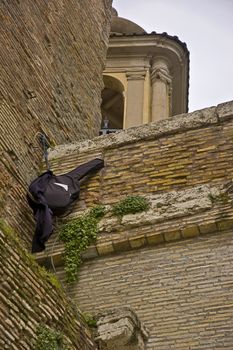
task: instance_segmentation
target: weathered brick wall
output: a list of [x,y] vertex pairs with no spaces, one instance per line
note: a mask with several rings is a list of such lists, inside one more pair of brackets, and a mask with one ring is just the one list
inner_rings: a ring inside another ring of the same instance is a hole
[[[233,168],[233,102],[175,117],[164,121],[126,130],[118,134],[101,137],[83,143],[58,147],[51,154],[51,164],[55,173],[63,173],[84,162],[95,157],[103,157],[106,167],[82,188],[80,200],[74,209],[74,213],[79,213],[84,209],[99,203],[107,205],[115,203],[127,195],[137,194],[146,196],[150,199],[156,195],[195,188],[204,184],[220,187],[232,180]],[[137,244],[142,246],[147,244],[171,240],[175,237],[184,237],[221,230],[229,225],[224,221],[232,222],[233,214],[231,203],[215,203],[207,208],[199,208],[196,201],[197,210],[193,209],[182,214],[171,216],[167,208],[168,216],[160,220],[153,217],[139,220],[132,219],[135,223],[125,221],[120,223],[116,221],[112,221],[112,229],[104,230],[98,238],[96,256],[120,250],[132,248]],[[53,243],[53,239],[48,244],[48,251]],[[161,214],[158,207],[157,216],[162,216],[163,208]],[[139,237],[139,242],[134,241]]]
[[35,348],[38,327],[43,324],[61,333],[71,350],[96,350],[89,331],[81,317],[80,311],[78,311],[67,297],[61,287],[56,287],[46,275],[39,270],[37,265],[11,233],[5,233],[0,229],[0,276],[1,280],[0,295],[0,348],[12,350],[30,350]]
[[[107,218],[98,237],[97,244],[91,247],[84,255],[86,259],[79,274],[79,282],[70,286],[69,293],[74,300],[78,300],[82,309],[91,313],[115,307],[128,306],[134,309],[150,331],[148,349],[232,349],[233,345],[232,329],[233,303],[231,290],[232,280],[232,254],[233,202],[232,198],[233,150],[233,102],[181,116],[164,121],[130,129],[121,133],[95,139],[84,143],[58,147],[51,154],[54,172],[63,172],[89,159],[100,156],[104,158],[106,167],[82,187],[81,198],[76,206],[74,215],[95,204],[100,203],[111,205],[127,195],[138,194],[148,197],[151,201],[161,196],[160,205],[149,212],[119,219]],[[48,244],[44,256],[38,255],[39,260],[52,255],[56,261],[59,278],[64,279],[64,271],[60,266],[63,247],[53,236]],[[184,199],[175,206],[171,201],[171,197],[178,195]],[[216,197],[212,196],[213,187],[217,192]],[[199,195],[203,190],[203,198]]]
[[96,156],[102,156],[105,162],[105,167],[96,181],[90,183],[91,191],[84,191],[83,198],[89,205],[98,198],[104,204],[114,203],[124,196],[130,194],[149,194],[181,189],[207,183],[213,184],[222,183],[232,179],[233,169],[233,103],[231,102],[214,107],[174,117],[163,121],[129,129],[120,133],[97,138],[83,143],[57,147],[51,154],[51,163],[55,172],[63,172],[86,160]]
[[[80,271],[78,284],[70,287],[70,296],[77,301],[82,309],[93,314],[109,308],[126,306],[130,307],[135,311],[150,333],[147,350],[165,350],[172,349],[181,350],[193,349],[191,350],[233,349],[232,323],[233,315],[232,275],[233,253],[233,231],[165,244],[122,253],[116,255],[85,261]],[[58,275],[62,278],[63,274],[62,270],[58,269]]]
[[31,0],[19,1],[1,1],[0,8],[0,64],[1,68],[0,95],[0,216],[4,216],[12,225],[24,232],[24,239],[28,238],[28,230],[25,217],[28,209],[25,203],[25,194],[22,189],[35,175],[42,155],[38,148],[38,142],[37,132],[44,131],[53,142],[60,143],[88,139],[98,134],[101,116],[100,109],[102,82],[102,74],[107,47],[110,19],[111,0],[71,1],[56,0],[48,1]]

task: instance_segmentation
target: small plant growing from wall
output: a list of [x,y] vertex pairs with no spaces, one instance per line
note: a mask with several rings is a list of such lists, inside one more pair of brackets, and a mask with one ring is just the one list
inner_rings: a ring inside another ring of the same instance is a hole
[[97,326],[97,322],[95,318],[93,317],[94,316],[88,313],[84,313],[82,314],[85,321],[87,325],[91,328],[96,328]]
[[37,337],[35,346],[35,350],[66,350],[66,349],[63,344],[63,337],[61,333],[56,331],[55,330],[50,328],[43,324],[42,324],[38,327],[37,332]]
[[100,219],[104,216],[105,212],[105,207],[100,205],[91,209],[88,213],[84,215],[74,219],[62,226],[59,235],[59,239],[64,242],[65,246],[65,267],[66,279],[68,283],[76,281],[77,277],[78,269],[82,261],[81,257],[81,253],[86,250],[88,246],[96,241],[98,230],[98,223]]
[[221,193],[218,195],[214,195],[211,193],[209,193],[208,197],[211,201],[213,204],[219,202],[223,204],[227,204],[228,203],[230,199],[229,194],[225,192],[226,193]]
[[133,196],[128,196],[122,200],[118,203],[117,203],[113,206],[112,211],[113,215],[120,216],[122,216],[128,214],[135,214],[144,211],[148,210],[150,206],[149,201],[145,198],[141,196],[135,196],[131,195]]

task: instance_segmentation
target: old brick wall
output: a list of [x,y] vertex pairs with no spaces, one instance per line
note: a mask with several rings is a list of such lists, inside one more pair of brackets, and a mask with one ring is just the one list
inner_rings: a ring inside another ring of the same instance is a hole
[[147,124],[142,126],[129,129],[120,133],[97,138],[83,143],[57,147],[51,154],[51,163],[55,172],[63,172],[71,169],[76,165],[96,156],[102,156],[105,162],[105,168],[95,180],[90,183],[91,191],[84,190],[82,197],[88,206],[96,200],[106,204],[114,203],[124,196],[130,194],[146,194],[167,192],[172,190],[176,190],[206,183],[216,184],[226,182],[232,178],[233,164],[232,158],[233,152],[233,103],[229,102],[218,106],[205,109],[188,114],[180,115],[160,122]]
[[[131,307],[135,311],[150,333],[147,350],[175,350],[232,349],[233,345],[232,325],[233,313],[233,274],[232,270],[233,260],[233,230],[227,232],[170,243],[153,246],[129,252],[123,252],[116,255],[85,261],[80,271],[78,284],[70,287],[70,297],[78,302],[83,311],[94,314],[113,307],[118,308],[125,306]],[[58,274],[62,279],[63,271],[58,268]]]
[[82,318],[81,314],[66,296],[62,288],[58,286],[54,281],[38,268],[38,266],[28,254],[16,238],[13,233],[0,229],[0,276],[1,280],[0,293],[0,348],[12,350],[29,350],[34,349],[37,338],[37,330],[40,325],[45,325],[61,333],[70,350],[92,350],[96,349],[89,331]]
[[[99,138],[83,143],[58,147],[51,154],[51,162],[55,172],[63,172],[91,158],[103,157],[106,167],[82,187],[81,197],[75,208],[73,216],[78,214],[97,203],[111,205],[127,195],[138,194],[145,196],[152,201],[161,196],[160,205],[143,214],[125,216],[122,220],[109,217],[103,222],[97,242],[84,253],[85,262],[81,269],[78,282],[69,287],[70,296],[79,302],[81,308],[85,311],[93,313],[113,307],[128,306],[134,309],[150,331],[148,349],[233,349],[233,338],[231,334],[233,310],[232,287],[232,259],[233,200],[232,196],[233,152],[233,102],[218,106],[135,128],[117,134]],[[57,264],[58,276],[64,281],[64,273],[61,260],[63,247],[54,235],[48,243],[45,254],[39,254],[37,258],[43,261],[52,255]],[[176,195],[183,199],[176,205],[168,202]],[[211,192],[213,188],[217,191],[215,197]]]
[[101,116],[100,109],[102,82],[102,74],[107,47],[110,19],[111,0],[71,1],[56,0],[48,1],[31,0],[19,1],[2,1],[0,5],[0,64],[1,70],[0,87],[0,216],[4,217],[15,227],[21,230],[24,238],[28,241],[30,223],[27,216],[27,207],[25,201],[25,191],[26,185],[35,176],[42,155],[38,147],[38,132],[42,131],[46,133],[51,141],[59,144],[66,142],[88,139],[98,134]]

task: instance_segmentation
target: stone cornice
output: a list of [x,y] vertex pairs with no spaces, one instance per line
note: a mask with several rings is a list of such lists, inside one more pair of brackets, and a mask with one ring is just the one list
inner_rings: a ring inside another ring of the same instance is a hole
[[142,70],[140,71],[127,71],[126,74],[127,80],[144,80],[146,75],[146,71]]
[[129,36],[119,36],[111,38],[109,43],[109,47],[108,51],[112,53],[112,49],[116,49],[120,48],[122,49],[127,48],[128,52],[138,52],[138,49],[141,48],[143,52],[150,51],[150,53],[157,52],[159,48],[162,52],[167,50],[174,54],[178,57],[181,62],[186,58],[189,58],[189,52],[187,49],[186,45],[182,45],[177,41],[170,38],[155,36],[137,36],[133,37]]
[[140,140],[157,139],[164,136],[182,132],[189,130],[201,128],[213,124],[217,124],[224,121],[229,118],[233,118],[233,100],[219,105],[216,107],[207,108],[190,113],[181,114],[167,119],[127,129],[115,134],[97,137],[91,140],[63,145],[58,146],[52,150],[50,150],[49,159],[60,158],[73,153],[98,151],[100,152],[105,149],[118,147],[120,145],[132,143]]
[[182,47],[184,51],[188,52],[189,54],[186,43],[181,41],[177,36],[172,36],[164,32],[165,33],[160,33],[152,32],[150,33],[134,34],[130,35],[122,34],[110,34],[110,41],[116,41],[121,39],[124,40],[130,40],[134,39],[139,40],[149,40],[152,38],[156,38],[161,41],[165,39],[166,40],[170,40],[176,43]]
[[[205,223],[202,220],[190,222],[182,225],[177,221],[173,222],[172,227],[164,227],[160,223],[160,231],[155,231],[143,233],[143,225],[136,236],[128,237],[129,238],[124,237],[120,240],[110,241],[96,244],[89,247],[82,255],[83,260],[91,259],[116,253],[132,250],[149,246],[164,244],[180,240],[188,239],[202,235],[211,234],[223,234],[223,233],[233,229],[233,215],[231,210],[231,214],[226,218],[218,219],[220,218],[214,218]],[[37,253],[35,256],[38,263],[49,267],[56,266],[63,266],[64,262],[63,258],[65,250],[63,245],[58,243],[55,238],[54,250],[50,248],[42,253]]]

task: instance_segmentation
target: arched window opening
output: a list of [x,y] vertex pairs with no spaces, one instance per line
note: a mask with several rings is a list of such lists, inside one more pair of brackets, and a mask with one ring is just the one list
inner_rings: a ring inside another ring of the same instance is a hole
[[124,109],[124,99],[123,94],[124,88],[121,82],[117,79],[113,77],[105,75],[103,78],[105,87],[102,91],[102,102],[101,106],[102,120],[100,134],[105,134],[115,132],[123,129]]

